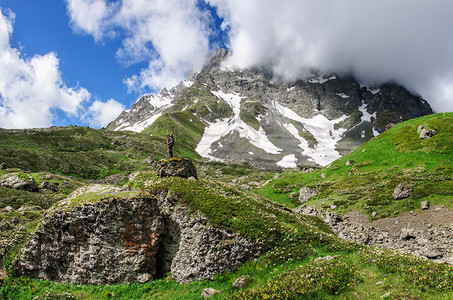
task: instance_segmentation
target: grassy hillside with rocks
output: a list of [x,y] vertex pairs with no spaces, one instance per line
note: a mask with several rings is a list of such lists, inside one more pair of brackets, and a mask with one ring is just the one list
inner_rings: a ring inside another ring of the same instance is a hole
[[[422,201],[428,201],[433,205],[443,205],[453,210],[453,113],[443,113],[426,116],[400,123],[325,168],[317,170],[310,169],[303,172],[289,172],[270,182],[257,193],[261,195],[290,207],[296,207],[302,203],[298,200],[300,187],[306,187],[316,191],[316,196],[305,203],[320,208],[328,208],[342,214],[351,209],[358,210],[376,218],[380,218],[398,215],[405,212],[420,208]],[[393,195],[395,189],[399,184],[403,184],[411,191],[409,196],[402,199],[395,199]],[[428,139],[422,139],[417,131],[418,127],[423,125],[430,130],[435,130],[436,134]]]
[[[1,130],[0,165],[0,179],[5,185],[0,188],[0,279],[0,299],[200,299],[203,293],[214,292],[212,299],[447,299],[453,298],[453,267],[391,250],[384,250],[340,239],[320,218],[299,214],[295,208],[302,204],[298,199],[301,186],[316,191],[316,196],[304,203],[344,214],[351,210],[358,210],[373,220],[400,215],[408,211],[419,211],[422,202],[428,201],[433,205],[453,209],[453,112],[428,116],[398,124],[356,150],[323,169],[294,170],[282,172],[255,169],[252,164],[225,164],[218,162],[195,161],[199,180],[172,177],[160,178],[155,169],[155,161],[165,156],[165,146],[161,137],[125,132],[108,132],[86,128],[56,128],[45,130]],[[71,210],[77,207],[123,198],[146,197],[151,198],[164,192],[174,196],[178,205],[188,208],[190,215],[202,214],[207,218],[209,227],[237,233],[260,246],[263,253],[258,260],[247,262],[235,271],[216,274],[213,281],[205,280],[180,285],[170,274],[163,274],[155,280],[144,283],[101,285],[88,285],[61,283],[16,276],[14,265],[22,247],[39,226],[43,213],[51,214],[57,207]],[[72,191],[94,182],[115,185],[122,192],[80,194],[69,201],[64,201]],[[408,197],[396,200],[393,196],[396,187],[403,182],[411,191]],[[429,139],[421,139],[417,130],[421,124],[437,133]],[[178,155],[194,157],[189,140]],[[20,181],[28,189],[12,188]],[[103,180],[111,175],[123,175],[117,179]],[[138,169],[140,173],[127,177]],[[189,130],[189,136],[197,130]]]

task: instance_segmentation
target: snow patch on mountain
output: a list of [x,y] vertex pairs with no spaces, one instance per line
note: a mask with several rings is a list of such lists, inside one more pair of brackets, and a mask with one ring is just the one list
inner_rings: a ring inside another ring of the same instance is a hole
[[160,112],[148,118],[143,121],[131,125],[127,122],[128,123],[123,124],[114,131],[127,130],[135,132],[140,132],[147,128],[149,126],[153,124],[155,120],[156,120],[163,114]]
[[211,148],[212,144],[219,140],[221,138],[233,132],[237,131],[241,137],[246,139],[253,145],[271,154],[279,154],[282,150],[269,141],[263,129],[256,130],[245,122],[240,117],[240,106],[242,97],[239,95],[234,93],[228,94],[221,91],[211,91],[212,94],[222,99],[230,105],[233,111],[233,117],[223,119],[213,123],[208,123],[208,124],[200,141],[195,150],[203,157],[218,160],[217,158],[213,157]]
[[346,114],[336,120],[330,120],[321,114],[317,115],[310,119],[300,117],[297,113],[288,108],[283,106],[276,102],[273,103],[280,114],[289,119],[301,123],[307,130],[316,139],[317,143],[313,148],[308,147],[308,143],[297,137],[293,129],[291,129],[290,122],[284,126],[300,141],[299,147],[303,150],[302,154],[311,158],[311,160],[322,166],[324,166],[341,157],[338,151],[334,150],[337,143],[342,137],[346,129],[342,128],[335,129],[335,124],[339,123],[347,118]]
[[297,159],[295,155],[293,154],[292,154],[284,156],[277,164],[279,166],[285,168],[296,168],[297,166]]
[[[372,123],[372,118],[375,119],[376,119],[376,112],[375,112],[372,114],[370,114],[367,110],[367,104],[362,101],[362,105],[358,107],[358,110],[362,113],[361,122],[361,123],[366,122]],[[373,135],[376,136],[380,133],[373,127],[372,128]],[[364,135],[362,133],[362,139]]]
[[321,76],[318,76],[307,81],[307,82],[312,83],[318,83],[322,84],[326,82],[326,81],[333,80],[337,78],[335,75],[333,75],[331,76],[326,78]]

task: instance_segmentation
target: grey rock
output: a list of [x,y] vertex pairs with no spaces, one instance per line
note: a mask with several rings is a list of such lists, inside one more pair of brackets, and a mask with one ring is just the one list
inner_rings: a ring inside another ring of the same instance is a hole
[[392,123],[390,123],[385,126],[385,131],[386,131],[394,127],[396,125]]
[[126,183],[128,181],[128,177],[121,174],[113,174],[102,179],[96,180],[90,180],[89,182],[93,184],[109,184],[118,185]]
[[157,169],[159,176],[164,177],[180,177],[187,178],[191,177],[198,178],[196,169],[194,165],[190,159],[186,158],[173,158],[169,159],[164,159],[159,162]]
[[4,208],[3,211],[5,213],[9,213],[14,211],[14,208],[10,206],[8,206]]
[[428,247],[422,251],[422,255],[430,259],[439,259],[443,257],[443,255],[439,250],[431,248]]
[[203,299],[207,299],[210,298],[216,294],[221,293],[221,292],[212,288],[207,288],[202,291],[202,297]]
[[422,210],[426,210],[429,209],[430,205],[430,202],[426,200],[427,201],[422,201],[421,204],[421,208]]
[[21,174],[13,173],[11,174],[6,174],[0,177],[0,186],[14,189],[27,191],[34,192],[38,191],[38,186],[36,182],[30,175],[22,173]]
[[153,278],[152,275],[145,273],[143,274],[142,274],[138,276],[137,277],[137,282],[140,283],[145,283],[152,279]]
[[405,182],[398,184],[396,188],[394,190],[393,195],[392,195],[395,200],[399,200],[403,199],[408,198],[411,196],[413,189],[412,185],[409,184]]
[[205,279],[212,280],[215,274],[221,272],[234,271],[247,261],[256,259],[260,254],[258,246],[237,234],[208,226],[208,219],[199,213],[190,213],[188,208],[178,205],[179,195],[163,191],[153,196],[138,197],[133,195],[129,198],[108,199],[94,204],[87,203],[68,210],[65,206],[70,201],[64,200],[43,217],[41,227],[33,235],[27,245],[23,248],[15,267],[18,274],[40,279],[81,284],[105,284],[143,282],[169,273],[178,282],[183,283]]
[[247,280],[251,277],[248,275],[243,275],[233,281],[232,286],[233,288],[237,288],[240,289],[245,287],[247,283]]
[[418,125],[417,132],[418,132],[421,139],[428,139],[432,137],[436,134],[436,131],[434,130],[430,130],[426,128],[426,125],[420,125],[419,127]]
[[345,164],[347,166],[349,166],[353,164],[353,161],[351,160],[347,160]]
[[319,193],[317,190],[311,189],[307,187],[302,187],[299,192],[299,201],[302,203],[304,203],[310,200],[318,195]]
[[324,179],[328,176],[324,173],[321,173],[320,177],[323,179]]
[[377,212],[375,211],[373,211],[371,215],[373,218],[377,216]]

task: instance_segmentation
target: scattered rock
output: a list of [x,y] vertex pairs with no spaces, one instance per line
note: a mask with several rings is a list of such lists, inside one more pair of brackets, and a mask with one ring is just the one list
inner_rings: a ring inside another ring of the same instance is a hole
[[39,186],[39,190],[47,190],[54,191],[54,192],[58,191],[58,185],[55,183],[51,183],[47,181],[43,181]]
[[390,129],[396,125],[393,123],[388,123],[385,127],[385,131],[389,130]]
[[377,212],[375,211],[373,211],[371,215],[372,217],[373,218],[377,216]]
[[422,210],[426,210],[429,209],[430,205],[430,202],[428,201],[422,201],[421,204],[421,208]]
[[295,192],[291,192],[288,197],[291,199],[294,199],[298,197],[298,194]]
[[443,257],[443,254],[439,251],[436,249],[430,248],[426,248],[422,254],[424,256],[430,259],[439,259]]
[[39,190],[38,186],[36,182],[29,174],[21,173],[15,173],[11,174],[6,174],[1,177],[0,178],[0,186],[14,189],[35,192]]
[[39,211],[43,209],[39,206],[35,205],[26,205],[21,207],[16,211],[20,212],[31,211]]
[[395,200],[399,200],[403,199],[408,198],[410,197],[413,190],[413,186],[405,182],[402,183],[398,184],[393,193],[393,197]]
[[14,208],[10,206],[8,206],[4,208],[3,211],[5,213],[9,213],[14,211]]
[[426,128],[426,125],[420,125],[419,127],[418,125],[417,132],[418,132],[421,139],[428,139],[432,137],[436,134],[436,131],[434,130],[430,130]]
[[250,278],[250,276],[248,275],[242,275],[242,276],[238,278],[232,283],[232,287],[240,289],[245,287],[247,283],[248,278]]
[[89,182],[93,184],[105,184],[118,185],[126,183],[128,181],[128,177],[121,174],[115,174],[111,175],[99,180],[90,180]]
[[146,273],[142,274],[138,276],[137,277],[137,282],[140,283],[145,283],[152,279],[153,278],[152,275],[148,274],[149,273]]
[[353,164],[354,162],[352,160],[348,160],[345,164],[347,166],[349,166]]
[[0,281],[1,281],[7,278],[8,276],[6,270],[3,265],[3,263],[0,263]]
[[210,298],[216,294],[221,293],[221,292],[212,288],[207,288],[202,291],[202,298],[205,299]]
[[323,179],[327,177],[328,176],[324,173],[323,173],[319,176]]
[[317,190],[311,189],[307,187],[302,187],[299,192],[299,201],[302,203],[304,203],[310,200],[318,195],[319,193]]
[[197,172],[195,167],[191,160],[187,158],[173,158],[169,159],[165,159],[161,160],[158,164],[157,170],[160,177],[179,177],[186,178],[193,177],[198,179]]
[[408,227],[410,228],[406,227],[401,229],[401,239],[407,241],[407,240],[411,240],[416,238],[416,233],[415,229]]

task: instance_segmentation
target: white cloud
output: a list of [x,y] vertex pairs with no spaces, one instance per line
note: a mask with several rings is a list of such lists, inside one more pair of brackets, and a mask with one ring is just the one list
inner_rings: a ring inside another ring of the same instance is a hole
[[90,125],[94,127],[104,127],[118,116],[125,108],[122,104],[118,102],[113,99],[111,99],[106,102],[103,102],[98,100],[94,101],[92,105],[88,109],[88,113],[86,117],[89,121]]
[[[305,76],[313,69],[326,73],[352,73],[364,83],[378,84],[391,80],[395,80],[428,99],[436,111],[453,110],[453,101],[445,96],[452,85],[453,71],[453,20],[451,16],[453,2],[449,0],[383,0],[379,1],[329,0],[320,1],[298,0],[265,1],[260,0],[205,0],[217,9],[217,13],[225,20],[220,29],[228,29],[229,47],[234,53],[228,63],[242,67],[260,64],[271,66],[276,74],[292,80]],[[147,61],[148,65],[140,73],[125,79],[125,84],[131,89],[171,87],[183,79],[189,70],[200,68],[210,50],[209,39],[212,35],[212,22],[207,13],[199,9],[197,0],[66,0],[73,28],[92,35],[97,40],[114,36],[122,39],[123,45],[117,52],[117,58],[125,64]]]
[[[158,89],[165,87],[172,87],[181,81],[190,70],[200,68],[210,50],[209,41],[209,17],[198,8],[196,0],[126,0],[116,1],[94,0],[67,0],[69,14],[73,25],[76,29],[92,35],[98,40],[107,34],[121,36],[123,44],[122,48],[118,50],[117,57],[122,62],[128,64],[144,61],[148,61],[149,65],[138,74],[124,80],[130,89],[141,90],[145,88]],[[84,13],[88,11],[96,11],[95,15],[90,17]]]
[[60,72],[58,68],[59,61],[55,53],[51,52],[44,55],[36,55],[29,59],[24,59],[18,50],[10,47],[10,38],[13,28],[14,14],[7,10],[5,16],[0,9],[0,127],[11,128],[44,127],[52,125],[52,111],[59,109],[69,115],[75,116],[82,103],[90,98],[90,93],[84,88],[75,88],[67,87],[62,81]]
[[[211,4],[218,7],[218,13],[225,18],[225,22],[230,28],[230,48],[234,51],[229,64],[245,67],[256,64],[265,64],[272,67],[276,74],[289,78],[304,76],[312,68],[326,73],[333,72],[352,72],[362,81],[372,84],[377,84],[390,80],[395,80],[425,97],[438,111],[453,110],[453,99],[443,97],[452,86],[453,70],[453,19],[451,15],[453,8],[453,2],[449,0],[402,0],[398,1],[388,0],[375,1],[335,0],[314,1],[308,0],[291,0],[273,1],[251,0],[208,0]],[[438,88],[447,89],[439,93]],[[437,98],[427,98],[436,94]]]
[[81,32],[85,32],[92,35],[98,41],[104,37],[108,31],[109,22],[105,22],[113,12],[114,6],[109,7],[103,0],[72,0],[67,2],[67,6],[71,19],[71,24],[74,30]]

